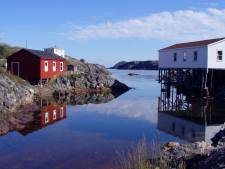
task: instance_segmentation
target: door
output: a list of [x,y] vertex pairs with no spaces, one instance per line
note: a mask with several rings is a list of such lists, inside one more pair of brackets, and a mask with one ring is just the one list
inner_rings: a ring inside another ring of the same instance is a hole
[[12,62],[11,65],[11,72],[16,75],[19,76],[20,74],[19,66],[19,62]]

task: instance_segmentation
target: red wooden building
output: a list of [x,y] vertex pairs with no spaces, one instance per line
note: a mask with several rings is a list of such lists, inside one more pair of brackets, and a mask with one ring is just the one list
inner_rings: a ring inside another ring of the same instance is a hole
[[10,71],[14,74],[20,77],[33,83],[36,82],[44,81],[48,80],[53,77],[56,77],[62,75],[66,72],[67,69],[66,60],[60,56],[56,55],[57,54],[48,53],[44,51],[27,49],[21,49],[21,50],[13,54],[7,58],[7,67],[8,71]]

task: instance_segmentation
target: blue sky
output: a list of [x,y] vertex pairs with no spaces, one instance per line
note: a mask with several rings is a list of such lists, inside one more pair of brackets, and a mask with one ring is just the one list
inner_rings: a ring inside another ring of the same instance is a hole
[[83,58],[89,62],[102,64],[106,66],[110,66],[119,61],[124,60],[144,60],[157,59],[157,50],[173,43],[199,39],[211,38],[225,36],[225,1],[219,0],[137,0],[37,0],[9,0],[1,2],[0,11],[0,41],[13,45],[25,47],[26,39],[28,42],[28,48],[41,49],[55,45],[66,49],[66,53],[79,59]]

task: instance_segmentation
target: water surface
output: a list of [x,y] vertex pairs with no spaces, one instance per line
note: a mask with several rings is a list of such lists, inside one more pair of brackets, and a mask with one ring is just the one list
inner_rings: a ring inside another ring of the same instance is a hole
[[[117,168],[117,151],[125,151],[135,145],[144,137],[149,142],[156,140],[161,144],[170,141],[178,141],[182,142],[200,140],[204,140],[206,133],[211,132],[210,137],[215,129],[221,128],[223,119],[218,124],[212,123],[213,127],[205,125],[204,115],[199,117],[204,123],[199,123],[195,121],[186,114],[176,111],[177,113],[170,113],[166,111],[159,110],[159,98],[161,94],[160,86],[157,81],[158,74],[157,71],[142,71],[112,70],[113,76],[119,80],[134,88],[126,93],[114,99],[111,95],[105,99],[98,99],[106,96],[93,96],[93,98],[89,98],[88,104],[80,105],[68,105],[64,103],[45,104],[39,111],[13,115],[13,117],[0,117],[0,127],[4,135],[0,136],[0,169],[20,169],[24,168],[35,169],[63,168],[70,169],[100,169]],[[141,74],[138,76],[127,76],[131,72]],[[34,119],[27,123],[22,121],[29,121],[29,119]],[[80,100],[80,103],[88,102]],[[78,100],[84,98],[77,98]]]

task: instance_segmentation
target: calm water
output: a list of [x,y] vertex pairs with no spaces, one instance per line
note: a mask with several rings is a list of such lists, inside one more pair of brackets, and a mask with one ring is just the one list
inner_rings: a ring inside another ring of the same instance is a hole
[[[47,169],[51,168],[58,169],[100,169],[117,168],[116,163],[117,151],[124,151],[135,145],[137,142],[145,137],[148,142],[156,140],[160,143],[164,143],[170,141],[182,141],[180,142],[208,140],[212,135],[222,127],[224,116],[220,114],[225,109],[221,108],[216,119],[208,110],[208,106],[202,113],[202,107],[194,104],[189,105],[188,113],[181,108],[182,113],[163,110],[158,111],[160,91],[160,86],[157,81],[157,71],[123,71],[113,70],[112,72],[114,77],[130,86],[136,88],[114,99],[109,95],[106,100],[100,98],[106,96],[95,96],[88,98],[88,101],[97,104],[75,105],[75,106],[63,104],[47,104],[50,106],[44,106],[40,111],[9,117],[0,117],[0,129],[4,135],[0,137],[0,169],[21,169],[25,168],[34,169]],[[131,72],[139,73],[141,76],[127,76]],[[35,118],[28,123],[23,122],[33,118]],[[78,101],[85,98],[77,98]],[[193,110],[197,111],[195,114]],[[208,120],[208,113],[210,117]]]

